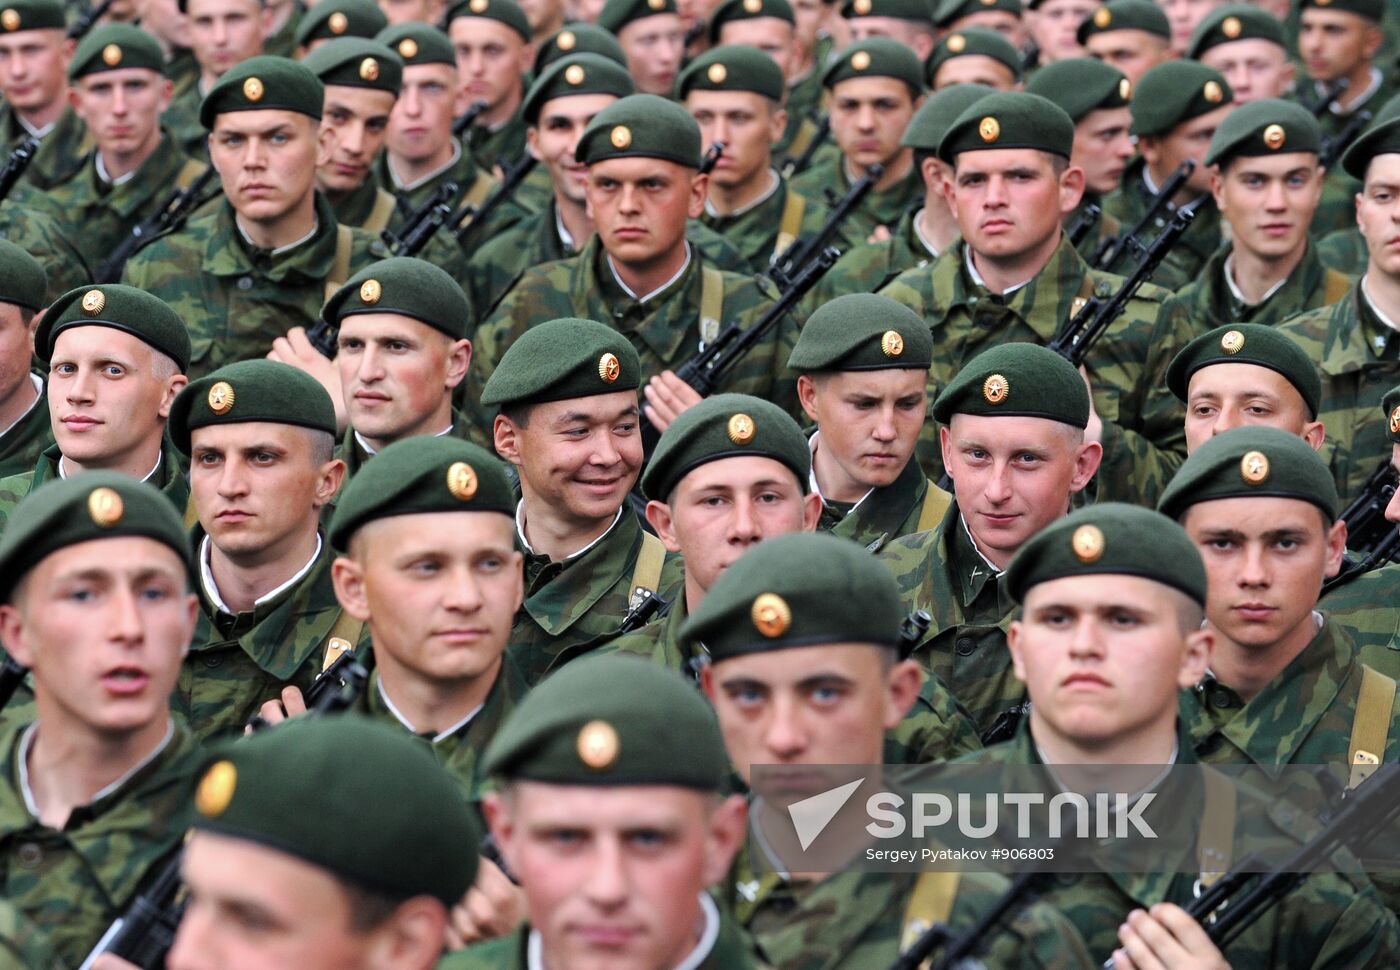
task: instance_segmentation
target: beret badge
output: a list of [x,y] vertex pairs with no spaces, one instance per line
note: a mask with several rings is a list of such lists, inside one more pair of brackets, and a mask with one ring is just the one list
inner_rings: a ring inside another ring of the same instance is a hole
[[886,357],[896,358],[902,355],[904,350],[904,341],[900,334],[893,330],[888,330],[881,336],[881,351]]
[[1389,418],[1389,429],[1392,434],[1400,434],[1400,405],[1397,405],[1392,411]]
[[398,53],[406,60],[410,60],[416,57],[419,49],[417,43],[413,38],[405,38],[398,44]]
[[1243,333],[1237,330],[1230,330],[1221,337],[1220,345],[1222,350],[1226,353],[1232,355],[1237,354],[1245,346],[1245,338]]
[[1278,124],[1271,124],[1264,129],[1263,136],[1263,140],[1266,146],[1272,150],[1277,150],[1283,146],[1286,136],[1284,128]]
[[871,57],[867,51],[857,51],[852,57],[850,62],[853,69],[857,71],[864,71],[870,68],[871,62]]
[[256,77],[250,77],[244,81],[242,88],[242,93],[247,100],[254,103],[261,101],[265,92],[264,86],[260,79]]
[[1101,30],[1107,28],[1112,22],[1112,14],[1106,7],[1100,7],[1095,13],[1093,17],[1093,25]]
[[1120,79],[1118,89],[1119,97],[1125,101],[1130,101],[1132,96],[1132,83],[1127,77]]
[[1074,554],[1082,563],[1089,564],[1094,563],[1102,557],[1105,547],[1105,538],[1102,531],[1097,526],[1090,524],[1086,524],[1076,529],[1071,538],[1071,544]]
[[992,374],[983,382],[983,397],[989,404],[998,405],[1005,401],[1009,394],[1009,382],[1002,374]]
[[124,504],[119,494],[113,488],[101,487],[90,492],[87,502],[87,510],[92,521],[101,528],[111,528],[120,522],[124,513]]
[[1221,33],[1227,38],[1232,40],[1238,38],[1242,31],[1242,24],[1238,18],[1232,16],[1226,18],[1221,25]]
[[87,316],[94,317],[101,313],[105,308],[106,304],[105,296],[100,290],[94,289],[88,291],[83,297],[81,303],[82,310]]
[[597,368],[599,377],[604,383],[611,384],[616,382],[621,375],[621,365],[619,359],[613,354],[609,352],[602,355],[599,359]]
[[596,771],[606,770],[614,764],[619,753],[620,743],[616,729],[606,721],[595,720],[587,723],[580,729],[577,740],[577,752],[581,761],[588,767]]
[[1259,485],[1266,481],[1270,474],[1270,465],[1267,456],[1258,451],[1249,451],[1242,457],[1240,465],[1240,472],[1242,480],[1246,483],[1252,485]]
[[104,63],[110,67],[115,67],[121,63],[122,59],[122,51],[119,45],[113,43],[107,45],[103,48],[101,56]]
[[954,54],[962,53],[966,46],[966,38],[961,34],[953,34],[948,39],[946,45],[947,50]]
[[726,431],[729,438],[735,445],[745,445],[752,441],[756,433],[756,424],[748,414],[736,413],[728,420]]
[[366,57],[360,63],[358,73],[362,80],[372,82],[377,80],[380,75],[380,71],[378,63],[376,59],[372,57]]
[[757,631],[766,638],[773,639],[783,635],[790,628],[792,616],[790,608],[783,598],[774,593],[762,593],[754,600],[751,610],[751,618]]
[[576,35],[570,31],[563,31],[558,36],[556,40],[556,46],[563,51],[570,51],[576,46]]
[[0,25],[7,31],[15,31],[19,29],[21,25],[21,16],[17,11],[12,8],[6,8],[0,15]]
[[743,0],[743,10],[751,15],[756,15],[760,13],[762,9],[762,0]]
[[576,64],[565,69],[564,74],[564,78],[567,83],[572,86],[580,86],[586,79],[586,73],[583,66]]
[[232,386],[227,381],[219,381],[210,387],[207,397],[207,405],[216,416],[223,416],[232,410],[237,396]]
[[348,19],[344,13],[338,11],[331,14],[327,21],[327,28],[332,34],[341,35],[345,33],[348,28]]
[[993,143],[998,139],[1000,132],[999,122],[993,117],[989,116],[983,118],[979,124],[978,129],[979,135],[984,142],[989,143]]
[[616,149],[623,150],[627,149],[632,142],[632,134],[629,128],[624,125],[617,125],[611,130],[610,137],[610,142]]
[[1209,80],[1203,85],[1202,94],[1206,101],[1214,104],[1221,103],[1224,99],[1224,93],[1219,83],[1213,80]]
[[452,496],[460,501],[470,501],[478,491],[479,481],[474,469],[467,463],[459,461],[454,463],[447,469],[446,484],[449,492]]
[[361,301],[368,305],[374,305],[378,303],[382,296],[382,286],[376,279],[368,279],[360,287],[359,294]]
[[857,15],[864,16],[869,14],[873,8],[872,0],[854,0],[853,6],[853,10]]
[[208,818],[218,817],[229,807],[237,785],[237,769],[231,761],[223,760],[213,765],[201,781],[196,792],[195,805],[200,814]]

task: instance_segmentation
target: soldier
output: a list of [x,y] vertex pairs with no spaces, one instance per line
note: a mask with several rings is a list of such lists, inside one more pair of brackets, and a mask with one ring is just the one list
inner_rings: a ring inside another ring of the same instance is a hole
[[1030,37],[1023,19],[1023,9],[1020,0],[944,0],[936,7],[935,24],[939,31],[960,31],[970,28],[985,29],[1001,34],[1017,51],[1024,50]]
[[1135,88],[1143,76],[1154,67],[1171,59],[1171,28],[1166,16],[1158,6],[1149,0],[1111,0],[1080,22],[1076,36],[1088,56],[1105,62],[1121,71]]
[[830,32],[824,30],[836,8],[836,3],[822,0],[789,0],[793,10],[795,51],[789,71],[785,72],[789,80],[786,104],[790,116],[810,118],[818,122],[824,113],[823,104],[825,93],[822,83],[822,73],[834,47]]
[[[902,611],[889,575],[858,545],[831,535],[786,535],[760,544],[724,573],[681,631],[684,640],[704,642],[713,661],[702,669],[702,686],[717,712],[730,761],[753,793],[750,834],[725,886],[725,901],[753,938],[761,958],[779,967],[820,966],[833,970],[886,967],[894,963],[910,923],[943,923],[955,937],[1001,896],[1007,882],[999,876],[966,871],[952,888],[936,872],[919,879],[913,874],[845,870],[829,874],[790,874],[782,859],[794,836],[787,809],[804,794],[787,785],[768,792],[754,766],[880,765],[885,734],[917,700],[921,674],[916,664],[898,656]],[[1088,956],[1061,916],[1033,903],[993,934],[977,958],[985,967],[1088,967]],[[928,906],[927,888],[944,884],[941,904]],[[765,866],[751,856],[758,850],[770,855]]]
[[173,82],[174,94],[180,94],[198,79],[199,67],[190,48],[190,36],[189,19],[179,6],[176,0],[137,0],[138,25],[156,40],[164,53],[166,61],[165,75]]
[[0,92],[5,102],[0,111],[0,136],[7,156],[28,136],[40,139],[40,148],[24,175],[27,184],[46,191],[74,176],[91,145],[82,122],[69,103],[66,67],[75,45],[65,35],[64,11],[58,0],[18,0],[5,7],[13,13],[0,24]]
[[1372,110],[1386,102],[1395,90],[1374,62],[1382,42],[1381,23],[1385,15],[1385,4],[1374,0],[1302,0],[1298,41],[1298,51],[1307,77],[1299,81],[1297,96],[1309,103],[1321,96],[1326,87],[1345,77],[1350,85],[1320,119],[1325,136],[1336,136],[1356,112],[1368,107]]
[[840,17],[846,21],[850,42],[857,43],[873,38],[882,38],[897,42],[909,48],[921,63],[926,61],[932,53],[936,37],[931,0],[845,0],[840,7]]
[[200,107],[206,95],[229,69],[264,52],[263,39],[268,28],[270,14],[265,6],[256,0],[180,0],[179,11],[188,14],[190,46],[198,66],[198,79],[174,97],[162,117],[162,122],[176,143],[187,153],[201,157],[207,155],[207,130],[200,120]]
[[267,12],[268,22],[262,53],[274,56],[294,58],[298,52],[295,35],[307,8],[293,0],[265,0],[264,8]]
[[257,56],[226,72],[203,99],[200,122],[207,128],[211,160],[222,181],[225,198],[211,211],[188,220],[184,228],[145,247],[125,266],[124,281],[164,299],[185,319],[193,342],[191,375],[199,377],[229,362],[264,355],[275,340],[291,328],[315,323],[324,299],[370,257],[373,239],[363,232],[337,225],[329,203],[314,189],[318,123],[323,110],[324,88],[307,67],[282,58]]
[[930,88],[935,92],[956,84],[978,84],[1002,91],[1018,90],[1021,86],[1021,60],[1017,49],[1000,34],[982,28],[965,28],[946,35],[938,43],[927,64],[927,77]]
[[1088,56],[1077,35],[1079,25],[1095,11],[1098,5],[1088,0],[1030,0],[1026,5],[1028,29],[1036,54],[1036,63],[1042,67],[1065,59]]
[[615,35],[623,49],[637,92],[669,97],[682,64],[685,28],[677,11],[675,0],[648,2],[641,0],[607,0],[597,20],[597,24]]
[[1185,55],[1189,60],[1197,60],[1221,74],[1229,84],[1236,103],[1242,105],[1257,100],[1286,97],[1293,87],[1295,66],[1290,59],[1284,25],[1256,6],[1241,3],[1218,6],[1198,24]]
[[371,39],[388,26],[387,19],[374,0],[322,0],[300,18],[294,33],[295,43],[301,58],[332,40],[347,37]]
[[45,271],[33,257],[9,241],[0,240],[0,480],[34,469],[40,454],[53,443],[43,374],[30,369],[34,350],[33,333],[35,315],[47,305]]
[[3,893],[48,938],[64,966],[78,966],[114,918],[124,911],[146,878],[178,845],[187,828],[197,750],[189,733],[171,719],[168,698],[195,625],[196,601],[190,590],[189,545],[177,511],[154,489],[115,472],[92,472],[44,485],[25,499],[0,543],[0,637],[7,653],[31,670],[36,703],[32,720],[9,723],[0,742],[7,768],[0,780],[0,850]]
[[38,208],[42,193],[25,191],[22,186],[11,197],[0,202],[0,238],[26,253],[42,266],[48,279],[44,303],[52,302],[70,289],[90,281],[92,272],[85,264],[76,247],[56,221]]
[[1162,0],[1161,6],[1168,20],[1171,30],[1171,48],[1175,57],[1185,57],[1192,37],[1202,20],[1220,6],[1223,0]]
[[529,21],[532,29],[532,44],[537,46],[545,42],[564,27],[566,22],[564,0],[527,0],[521,6]]
[[533,61],[532,32],[525,14],[513,0],[464,0],[452,6],[448,13],[448,33],[455,50],[459,83],[467,101],[485,100],[487,107],[463,138],[463,143],[478,164],[488,169],[500,169],[519,160],[525,153],[525,125],[519,111],[525,91],[524,75]]

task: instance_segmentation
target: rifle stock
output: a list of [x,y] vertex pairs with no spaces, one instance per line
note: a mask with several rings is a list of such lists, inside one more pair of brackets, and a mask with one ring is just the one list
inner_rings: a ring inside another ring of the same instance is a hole
[[92,6],[76,19],[67,32],[67,38],[74,41],[80,41],[110,9],[115,0],[101,0],[96,5]]
[[21,142],[10,155],[4,167],[0,172],[0,202],[6,199],[37,154],[40,147],[39,139],[30,135]]
[[463,115],[456,119],[451,127],[454,139],[461,140],[476,121],[487,109],[489,105],[485,100],[477,99],[471,103]]
[[1363,110],[1356,113],[1339,133],[1331,139],[1326,140],[1319,155],[1319,166],[1329,170],[1335,165],[1345,151],[1372,119],[1372,112]]
[[28,673],[28,669],[22,666],[11,657],[6,656],[0,666],[0,712],[4,709],[8,704]]
[[1097,204],[1091,203],[1085,207],[1071,224],[1066,229],[1066,234],[1071,245],[1077,249],[1082,241],[1100,220],[1102,216],[1102,207]]
[[816,153],[830,136],[830,121],[829,116],[814,112],[811,116],[812,120],[820,119],[817,123],[816,130],[809,143],[800,155],[794,159],[790,159],[784,164],[782,172],[785,177],[790,178],[806,170],[810,165]]
[[442,183],[427,200],[409,215],[398,234],[387,228],[381,231],[381,238],[393,256],[409,257],[417,255],[427,244],[434,233],[444,225],[453,211],[459,190],[458,182],[449,180]]
[[1320,119],[1350,87],[1350,81],[1344,77],[1336,81],[1324,91],[1320,98],[1307,108],[1314,117]]
[[697,174],[706,175],[710,174],[724,153],[726,147],[722,144],[717,142],[710,145],[700,163]]

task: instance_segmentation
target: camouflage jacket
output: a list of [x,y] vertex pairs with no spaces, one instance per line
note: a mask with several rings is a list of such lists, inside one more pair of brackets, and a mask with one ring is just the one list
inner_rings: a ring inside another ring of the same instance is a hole
[[[1221,217],[1212,198],[1205,194],[1196,204],[1194,221],[1151,276],[1153,282],[1168,289],[1177,290],[1198,277],[1207,260],[1221,244]],[[1131,162],[1124,174],[1120,188],[1103,201],[1104,212],[1118,221],[1127,232],[1145,215],[1154,195],[1144,181],[1145,163],[1139,158]],[[1144,230],[1143,244],[1148,244],[1171,218],[1169,213],[1157,217],[1154,227]],[[1131,272],[1132,263],[1125,259],[1114,271],[1126,275]]]
[[1260,303],[1249,305],[1236,298],[1225,278],[1225,263],[1232,250],[1230,243],[1225,245],[1210,257],[1195,280],[1180,289],[1168,304],[1174,307],[1179,306],[1196,332],[1200,333],[1226,324],[1246,322],[1271,326],[1301,311],[1332,305],[1346,295],[1354,279],[1338,271],[1326,268],[1319,257],[1315,246],[1310,243],[1298,265],[1281,284]]
[[[343,483],[347,483],[373,455],[367,451],[356,437],[353,428],[347,428],[336,451],[336,457],[345,462],[347,467]],[[492,452],[494,447],[490,439],[481,437],[477,429],[459,412],[454,409],[452,424],[446,436],[472,442]],[[327,505],[329,510],[334,504],[334,500]],[[340,494],[344,493],[344,484],[342,485]]]
[[193,157],[207,159],[208,131],[199,121],[199,109],[203,99],[197,74],[193,82],[182,91],[176,92],[167,108],[161,115],[161,124],[181,150]]
[[953,496],[928,480],[917,462],[911,459],[895,481],[888,485],[873,489],[854,505],[824,501],[817,531],[827,531],[865,546],[872,553],[880,551],[892,540],[932,528],[943,519]]
[[200,69],[191,49],[177,47],[168,53],[164,73],[172,82],[174,94],[179,95],[196,84],[199,77]]
[[310,5],[297,1],[292,4],[293,9],[289,17],[279,29],[269,37],[264,39],[262,51],[265,55],[297,59],[295,35],[296,30],[305,11]]
[[[1334,138],[1348,125],[1357,111],[1364,110],[1377,113],[1396,92],[1394,77],[1388,77],[1388,65],[1377,58],[1373,65],[1381,74],[1381,83],[1378,89],[1365,98],[1360,104],[1353,104],[1349,110],[1343,112],[1335,105],[1318,117],[1324,140]],[[1310,108],[1319,101],[1322,94],[1317,83],[1300,70],[1293,93],[1294,97],[1301,103]],[[1394,26],[1388,24],[1385,30],[1388,46],[1395,41]]]
[[43,266],[47,280],[46,298],[50,303],[69,290],[91,282],[92,274],[74,242],[68,238],[57,221],[34,205],[31,200],[39,191],[17,187],[10,197],[0,204],[0,236],[25,250]]
[[[1093,406],[1103,422],[1103,460],[1096,480],[1096,498],[1153,505],[1185,456],[1184,407],[1166,388],[1165,374],[1172,358],[1195,335],[1182,314],[1163,306],[1170,294],[1147,283],[1128,302],[1124,312],[1089,351],[1085,364],[1093,394]],[[1120,277],[1091,270],[1064,237],[1039,275],[1007,296],[996,296],[974,283],[968,272],[965,242],[949,248],[929,267],[904,272],[880,292],[920,312],[934,332],[934,359],[927,386],[931,402],[964,364],[982,350],[1011,341],[1048,343],[1072,316],[1078,299],[1096,295],[1108,297],[1123,283]],[[943,473],[936,423],[929,420],[922,431],[917,455],[929,479],[938,481]]]
[[526,152],[526,123],[518,111],[515,115],[493,130],[482,124],[473,125],[464,136],[462,140],[465,148],[480,166],[488,170],[502,169],[518,161]]
[[1400,564],[1390,564],[1350,579],[1324,596],[1318,606],[1331,623],[1341,626],[1356,646],[1358,661],[1367,665],[1395,679],[1400,679]]
[[[55,442],[42,451],[31,470],[0,480],[0,531],[19,502],[30,492],[48,481],[59,479],[59,462],[62,454]],[[159,465],[147,481],[167,496],[180,515],[185,515],[190,499],[188,481],[181,465],[182,457],[166,437],[163,442]]]
[[[148,245],[126,264],[122,282],[144,289],[168,303],[183,317],[190,332],[193,352],[188,374],[192,380],[234,361],[265,356],[274,340],[296,326],[308,327],[318,321],[335,259],[338,231],[329,203],[318,192],[316,200],[318,227],[311,239],[280,255],[251,247],[235,224],[233,209],[226,199],[218,202],[214,211],[192,218],[182,230]],[[383,245],[362,231],[350,230],[353,240],[348,274],[384,254]]]
[[4,970],[65,970],[53,955],[47,940],[19,911],[10,901],[0,900],[0,967]]
[[190,823],[194,779],[200,753],[190,735],[179,725],[172,725],[172,736],[152,759],[90,804],[74,810],[61,831],[49,827],[30,814],[20,773],[20,758],[27,747],[28,725],[10,725],[0,739],[4,768],[0,789],[0,896],[15,905],[38,930],[47,935],[56,955],[69,967],[77,967],[114,919],[121,914],[144,883],[178,847]]
[[1106,239],[1116,236],[1123,231],[1122,225],[1111,215],[1105,211],[1103,198],[1086,190],[1079,205],[1063,222],[1066,232],[1068,232],[1089,204],[1100,205],[1101,215],[1097,221],[1084,236],[1076,248],[1086,261],[1090,259]]
[[1328,233],[1317,241],[1318,255],[1324,265],[1346,274],[1358,276],[1366,271],[1369,259],[1369,251],[1366,241],[1355,225]]
[[805,318],[829,300],[848,293],[877,292],[905,271],[925,267],[938,256],[924,242],[917,229],[917,221],[923,212],[921,208],[906,212],[891,229],[889,239],[877,242],[863,242],[843,250],[842,256],[821,278],[800,304]]
[[1379,319],[1358,283],[1340,303],[1299,314],[1279,325],[1279,330],[1294,339],[1318,365],[1322,382],[1322,400],[1317,418],[1325,424],[1326,436],[1321,453],[1328,463],[1344,502],[1349,501],[1380,462],[1391,457],[1391,445],[1378,412],[1384,393],[1400,381],[1400,335]]
[[[894,227],[909,209],[917,207],[924,196],[924,185],[919,171],[912,167],[907,176],[883,191],[871,191],[843,223],[842,234],[853,243],[859,244],[868,240],[878,226]],[[825,189],[830,188],[840,198],[848,192],[855,183],[849,176],[843,155],[836,153],[826,161],[816,162],[805,171],[793,177],[790,183],[794,190],[809,198],[825,202]]]
[[1316,238],[1335,231],[1355,228],[1355,196],[1362,190],[1362,182],[1348,175],[1338,166],[1325,174],[1319,205],[1315,209],[1310,228],[1311,235]]
[[[723,215],[714,212],[707,203],[703,223],[738,247],[750,272],[761,273],[767,270],[774,258],[798,240],[816,236],[829,219],[831,212],[824,204],[797,192],[780,176],[772,172],[776,184],[768,195],[739,212]],[[849,245],[839,236],[831,243],[844,251]]]
[[[382,242],[382,231],[396,231],[402,227],[403,218],[393,194],[379,186],[372,176],[351,192],[336,196],[327,195],[339,225],[362,230],[373,239]],[[465,274],[465,258],[461,250],[447,233],[441,229],[429,238],[425,246],[417,253],[417,257],[436,265],[455,279],[462,279]],[[387,212],[382,216],[377,211],[381,205],[387,206]]]
[[[49,190],[73,177],[83,165],[85,156],[95,146],[85,126],[73,108],[66,106],[51,130],[41,138],[39,150],[28,166],[23,177],[23,182],[39,190]],[[12,152],[29,136],[29,132],[9,105],[0,108],[0,137],[3,141],[1,167]]]
[[38,395],[28,411],[12,427],[0,434],[0,479],[23,474],[34,469],[42,452],[54,444],[53,440],[45,387],[42,382],[42,376],[36,373],[32,376],[40,381]]

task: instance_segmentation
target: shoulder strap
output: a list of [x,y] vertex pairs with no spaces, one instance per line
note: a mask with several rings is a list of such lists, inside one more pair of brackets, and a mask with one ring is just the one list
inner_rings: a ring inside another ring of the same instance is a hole
[[1351,281],[1349,277],[1331,268],[1326,268],[1324,279],[1324,305],[1331,306],[1340,302],[1347,294],[1351,286]]
[[791,159],[801,158],[811,144],[818,128],[808,119],[803,119],[787,149],[787,156]]
[[1233,855],[1234,825],[1236,813],[1236,791],[1229,779],[1211,767],[1202,765],[1205,793],[1204,815],[1197,841],[1197,859],[1200,872],[1200,888],[1207,889],[1229,870]]
[[199,160],[191,158],[186,161],[177,174],[175,180],[176,187],[181,190],[189,188],[204,172],[208,168],[207,164]]
[[660,539],[651,533],[643,531],[643,539],[631,579],[631,605],[636,606],[647,594],[657,594],[665,557],[665,548]]
[[1354,715],[1349,747],[1348,761],[1351,771],[1348,789],[1354,789],[1373,773],[1383,757],[1387,743],[1396,691],[1396,681],[1369,666],[1362,665],[1363,677]]
[[788,188],[783,210],[780,219],[780,226],[772,256],[776,259],[794,244],[799,233],[807,199]]
[[951,504],[953,496],[930,480],[927,487],[915,532],[926,532],[936,527],[942,520]]
[[349,227],[338,225],[335,253],[332,269],[325,282],[325,299],[328,300],[344,283],[349,278],[353,235]]
[[901,952],[906,950],[934,925],[946,925],[954,905],[960,880],[961,872],[954,871],[928,871],[921,874],[916,882],[905,910],[900,945]]
[[387,228],[396,206],[396,198],[390,193],[379,187],[376,191],[375,202],[365,222],[361,228],[377,236],[383,230]]
[[479,168],[476,176],[464,195],[462,201],[479,207],[491,190],[496,181],[485,171]]
[[185,531],[189,532],[198,521],[198,515],[194,500],[192,493],[187,500],[186,510],[184,510],[183,523]]
[[321,669],[325,670],[344,652],[353,652],[363,635],[364,623],[356,619],[342,609],[339,616],[329,632],[326,643]]
[[723,276],[720,270],[708,264],[704,264],[701,268],[702,280],[700,314],[700,332],[702,344],[707,344],[718,335],[722,321],[724,287]]

